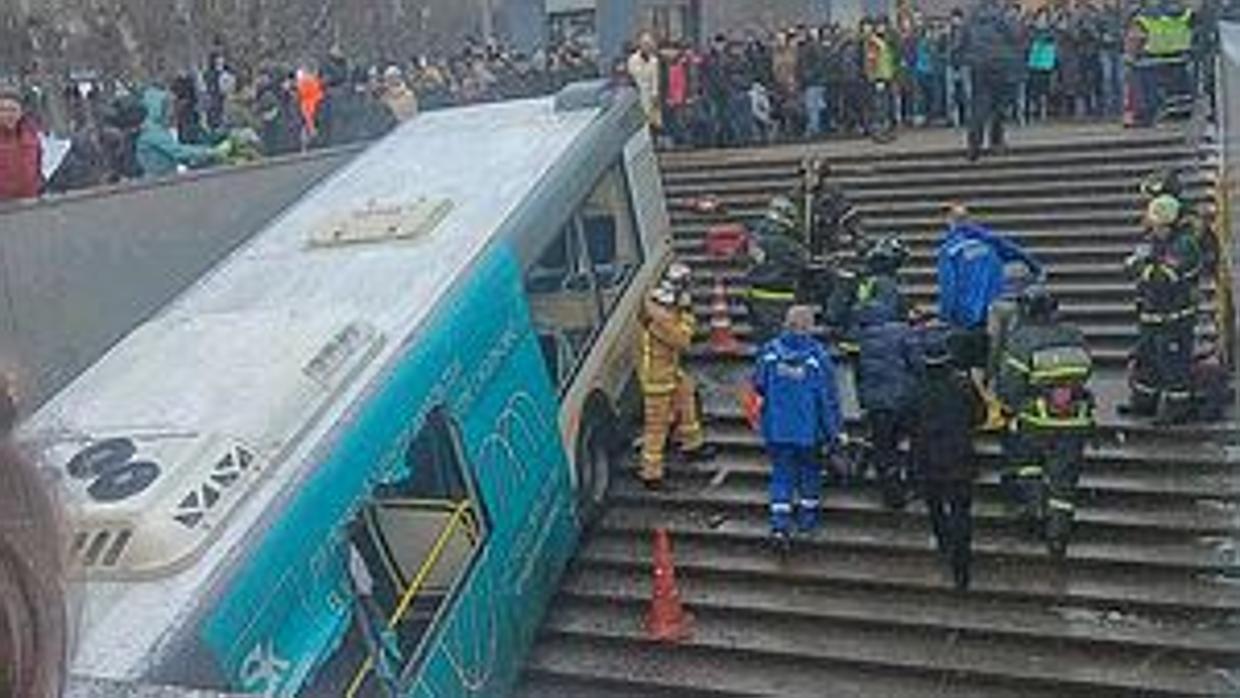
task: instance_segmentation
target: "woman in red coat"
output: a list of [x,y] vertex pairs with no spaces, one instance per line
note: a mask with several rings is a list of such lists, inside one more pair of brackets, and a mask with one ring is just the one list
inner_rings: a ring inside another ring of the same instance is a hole
[[17,92],[0,89],[0,202],[35,197],[39,194],[42,182],[41,169],[41,147],[38,130],[30,117],[24,114],[20,96]]

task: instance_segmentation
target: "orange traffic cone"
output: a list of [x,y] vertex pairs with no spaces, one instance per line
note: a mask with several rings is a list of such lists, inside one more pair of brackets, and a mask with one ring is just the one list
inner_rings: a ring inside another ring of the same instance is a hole
[[666,528],[658,527],[654,533],[653,562],[654,560],[652,600],[647,619],[646,627],[649,638],[656,641],[674,643],[689,639],[693,631],[693,615],[685,610],[681,601],[675,578],[675,571],[669,536]]
[[726,354],[738,353],[742,345],[733,332],[729,306],[726,289],[722,275],[716,277],[716,281],[713,289],[710,324],[711,328],[710,343],[712,350],[717,353]]

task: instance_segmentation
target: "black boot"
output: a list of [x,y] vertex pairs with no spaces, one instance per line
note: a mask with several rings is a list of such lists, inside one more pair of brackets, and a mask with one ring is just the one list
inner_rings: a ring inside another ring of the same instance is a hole
[[955,563],[953,566],[953,580],[956,591],[961,592],[965,592],[969,589],[971,581],[970,576],[970,569],[967,564]]

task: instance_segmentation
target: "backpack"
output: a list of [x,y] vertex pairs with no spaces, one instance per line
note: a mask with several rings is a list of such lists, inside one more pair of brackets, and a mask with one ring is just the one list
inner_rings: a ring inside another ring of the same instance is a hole
[[1033,389],[1035,413],[1042,417],[1057,420],[1092,420],[1093,396],[1086,386],[1093,369],[1092,358],[1087,349],[1080,345],[1059,345],[1042,348],[1032,353],[1030,360],[1030,384]]

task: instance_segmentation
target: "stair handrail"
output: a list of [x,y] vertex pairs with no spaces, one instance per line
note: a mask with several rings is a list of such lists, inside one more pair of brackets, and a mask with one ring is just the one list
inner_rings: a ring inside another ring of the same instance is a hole
[[1219,22],[1219,50],[1216,59],[1216,106],[1215,110],[1217,162],[1213,194],[1216,212],[1212,233],[1217,237],[1219,257],[1216,268],[1218,328],[1221,336],[1220,342],[1226,364],[1233,373],[1238,369],[1236,335],[1237,321],[1234,294],[1240,271],[1236,263],[1240,262],[1240,237],[1236,229],[1240,223],[1235,214],[1237,201],[1240,196],[1240,23]]

